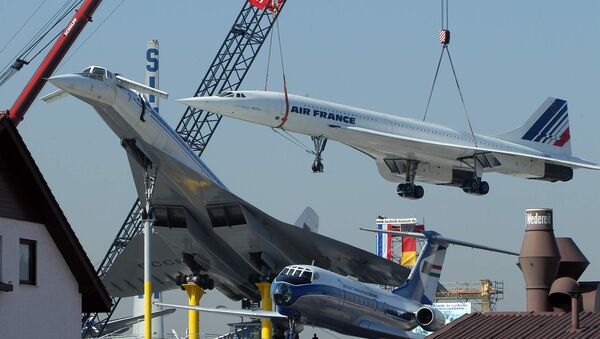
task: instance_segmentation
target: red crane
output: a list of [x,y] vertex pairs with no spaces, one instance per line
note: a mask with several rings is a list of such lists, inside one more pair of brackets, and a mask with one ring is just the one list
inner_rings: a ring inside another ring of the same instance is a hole
[[9,117],[16,125],[22,120],[25,114],[45,84],[47,80],[53,73],[85,26],[93,18],[91,17],[102,0],[86,0],[81,7],[77,11],[40,65],[35,73],[12,107],[9,111]]

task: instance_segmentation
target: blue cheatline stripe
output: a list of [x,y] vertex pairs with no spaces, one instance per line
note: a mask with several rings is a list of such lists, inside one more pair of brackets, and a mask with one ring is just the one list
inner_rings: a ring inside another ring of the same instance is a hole
[[550,122],[539,134],[535,139],[534,141],[540,142],[539,141],[543,138],[547,136],[551,136],[551,133],[549,133],[549,130],[556,126],[557,122],[565,115],[567,111],[567,107],[566,103],[565,103],[556,115],[552,118]]
[[532,140],[538,133],[558,111],[566,102],[566,101],[559,99],[555,99],[554,101],[534,124],[525,134],[521,139],[528,140]]

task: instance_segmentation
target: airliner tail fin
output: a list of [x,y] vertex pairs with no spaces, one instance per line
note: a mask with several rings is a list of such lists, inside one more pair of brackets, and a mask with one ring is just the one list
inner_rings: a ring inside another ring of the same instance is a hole
[[445,257],[447,247],[451,244],[491,251],[518,256],[518,253],[495,248],[441,236],[439,233],[433,231],[411,232],[360,228],[363,230],[378,233],[385,233],[417,238],[427,240],[405,284],[398,288],[392,291],[392,293],[417,301],[423,304],[431,304],[438,286]]
[[499,138],[512,142],[532,147],[544,151],[548,151],[562,153],[571,155],[570,131],[569,127],[568,108],[567,101],[560,99],[550,97],[545,100],[528,120],[525,124],[518,128],[509,132],[499,135]]

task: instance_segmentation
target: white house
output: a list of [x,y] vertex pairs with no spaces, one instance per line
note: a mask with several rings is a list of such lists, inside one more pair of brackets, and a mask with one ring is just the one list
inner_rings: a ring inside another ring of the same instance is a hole
[[81,325],[82,313],[109,311],[111,302],[107,292],[97,275],[92,265],[17,131],[9,119],[1,117],[0,122],[0,338],[81,338]]

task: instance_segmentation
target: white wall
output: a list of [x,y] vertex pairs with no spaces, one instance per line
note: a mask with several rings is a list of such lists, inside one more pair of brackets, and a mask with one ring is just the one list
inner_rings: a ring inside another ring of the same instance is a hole
[[[3,282],[13,284],[13,292],[0,292],[0,338],[50,338],[79,339],[81,328],[81,296],[78,290],[78,285],[64,259],[44,226],[40,224],[0,218],[0,235],[2,241],[0,258]],[[36,241],[37,263],[37,280],[35,286],[19,284],[19,238],[31,239]]]

